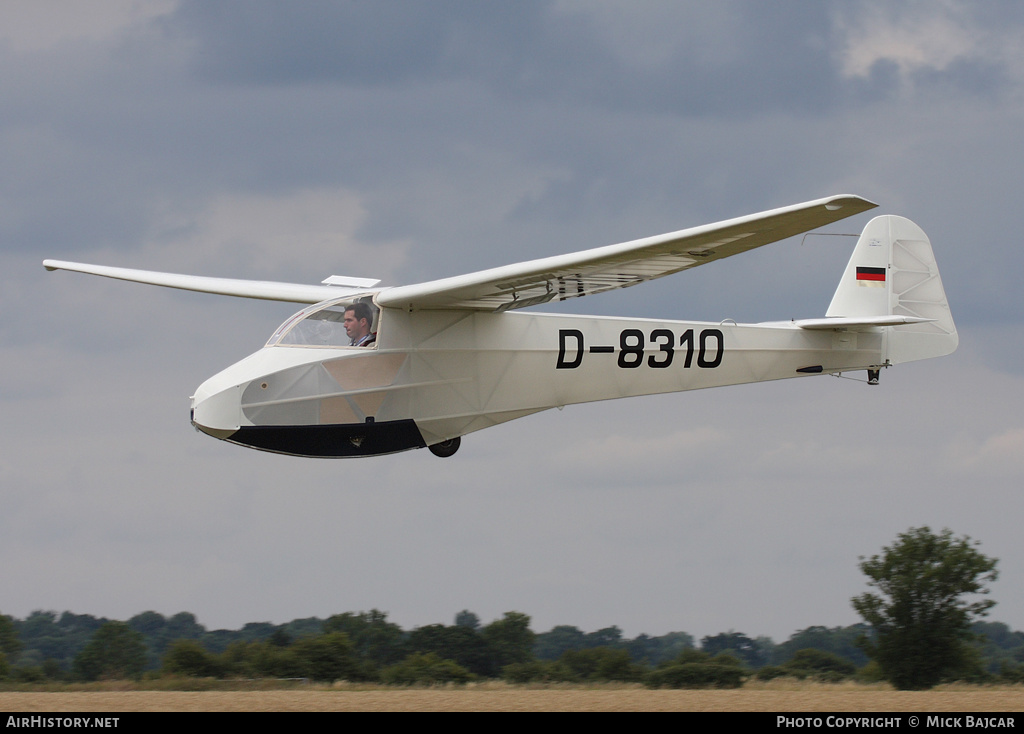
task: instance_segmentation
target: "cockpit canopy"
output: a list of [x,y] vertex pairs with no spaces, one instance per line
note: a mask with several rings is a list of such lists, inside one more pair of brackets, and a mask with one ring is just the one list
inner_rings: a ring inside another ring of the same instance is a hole
[[312,305],[295,314],[279,326],[265,346],[344,347],[375,348],[381,311],[372,303],[372,295],[359,296],[351,296]]

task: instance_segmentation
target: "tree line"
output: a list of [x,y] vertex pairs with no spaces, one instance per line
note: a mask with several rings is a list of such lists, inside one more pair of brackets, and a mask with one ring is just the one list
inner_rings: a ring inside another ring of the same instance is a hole
[[[738,685],[743,677],[773,678],[781,676],[836,681],[847,678],[880,679],[880,674],[865,652],[863,640],[872,632],[866,624],[829,628],[817,625],[798,631],[783,643],[732,631],[704,637],[698,642],[685,631],[626,639],[616,625],[588,633],[563,624],[543,633],[532,632],[528,615],[512,611],[484,626],[473,612],[460,611],[452,625],[434,624],[407,630],[388,620],[386,612],[372,611],[299,619],[284,624],[250,623],[237,630],[207,630],[187,611],[168,617],[149,610],[124,622],[79,614],[38,611],[21,620],[0,615],[0,679],[19,682],[76,681],[141,678],[144,674],[218,678],[299,678],[320,681],[372,681],[397,684],[457,682],[499,677],[515,682],[645,681],[657,685]],[[971,629],[976,638],[971,659],[953,678],[978,682],[998,680],[1024,681],[1024,632],[1012,631],[1003,623],[976,621]]]
[[512,611],[485,625],[468,609],[456,614],[452,625],[435,624],[404,630],[380,610],[296,619],[286,624],[250,623],[237,630],[208,630],[186,611],[167,617],[149,610],[123,622],[67,612],[35,611],[22,621],[0,614],[0,680],[28,683],[170,676],[231,679],[252,678],[369,681],[397,684],[458,682],[499,678],[517,682],[635,681],[658,687],[738,686],[749,677],[768,679],[785,676],[833,681],[854,677],[867,680],[888,680],[900,688],[926,688],[947,680],[1024,682],[1024,634],[1001,623],[980,620],[994,603],[984,598],[985,584],[995,578],[995,561],[982,556],[970,539],[918,528],[903,534],[880,554],[860,562],[874,590],[850,600],[866,621],[849,627],[808,627],[781,643],[730,631],[696,640],[684,631],[627,639],[616,625],[588,633],[564,624],[540,634],[530,630],[530,616]]

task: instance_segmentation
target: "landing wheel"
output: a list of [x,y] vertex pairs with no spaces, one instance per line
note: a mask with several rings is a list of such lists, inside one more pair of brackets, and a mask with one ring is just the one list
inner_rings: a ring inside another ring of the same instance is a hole
[[461,437],[457,437],[432,445],[428,446],[429,451],[436,456],[443,458],[449,457],[455,454],[461,445]]

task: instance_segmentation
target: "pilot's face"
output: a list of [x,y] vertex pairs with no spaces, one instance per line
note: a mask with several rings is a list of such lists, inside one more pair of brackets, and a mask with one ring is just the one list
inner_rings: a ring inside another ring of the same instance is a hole
[[350,339],[354,339],[365,335],[368,331],[366,319],[361,319],[357,320],[353,311],[345,311],[343,323],[347,334]]

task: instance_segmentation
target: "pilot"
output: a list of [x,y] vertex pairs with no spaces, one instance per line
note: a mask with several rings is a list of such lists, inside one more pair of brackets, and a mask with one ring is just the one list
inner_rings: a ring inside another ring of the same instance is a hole
[[370,346],[376,341],[376,333],[371,331],[371,327],[373,316],[370,306],[364,302],[357,302],[345,308],[343,323],[350,341],[350,346]]

